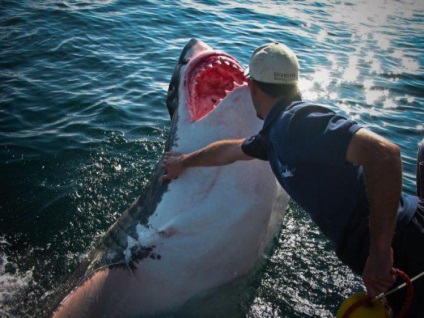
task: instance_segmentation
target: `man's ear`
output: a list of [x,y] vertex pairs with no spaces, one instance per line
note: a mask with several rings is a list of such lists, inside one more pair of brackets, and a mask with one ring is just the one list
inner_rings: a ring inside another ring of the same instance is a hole
[[257,93],[257,90],[258,88],[254,81],[251,79],[249,79],[248,84],[249,87],[252,95]]

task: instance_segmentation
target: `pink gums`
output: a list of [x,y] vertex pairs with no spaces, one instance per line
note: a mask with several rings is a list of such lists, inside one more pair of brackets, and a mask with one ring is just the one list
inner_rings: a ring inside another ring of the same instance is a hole
[[232,91],[238,87],[246,84],[247,79],[244,74],[242,66],[230,56],[222,53],[213,53],[203,57],[190,66],[186,85],[188,100],[189,113],[192,121],[196,121],[203,117],[210,112]]

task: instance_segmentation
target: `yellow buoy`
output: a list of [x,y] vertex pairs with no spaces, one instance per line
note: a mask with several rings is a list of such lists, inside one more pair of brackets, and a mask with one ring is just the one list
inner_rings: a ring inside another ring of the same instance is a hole
[[[389,310],[387,309],[381,301],[371,301],[370,296],[364,293],[357,293],[347,298],[341,305],[337,314],[337,318],[368,318],[366,317],[375,318],[389,318],[390,316]],[[348,317],[344,317],[345,313],[353,306],[359,306],[353,310]]]

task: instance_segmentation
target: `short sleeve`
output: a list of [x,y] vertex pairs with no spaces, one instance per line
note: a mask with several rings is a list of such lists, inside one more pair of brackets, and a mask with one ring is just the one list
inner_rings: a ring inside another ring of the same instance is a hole
[[263,137],[260,133],[256,135],[251,137],[244,140],[241,147],[243,152],[248,155],[255,158],[262,160],[268,160],[268,156],[266,152],[265,144],[264,143]]

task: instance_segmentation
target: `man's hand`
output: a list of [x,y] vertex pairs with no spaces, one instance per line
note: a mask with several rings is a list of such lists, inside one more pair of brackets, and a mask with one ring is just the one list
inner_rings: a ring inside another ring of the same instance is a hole
[[370,253],[367,260],[363,273],[362,278],[367,290],[369,296],[374,297],[389,290],[395,282],[395,279],[391,273],[391,271],[393,264],[393,251],[391,247],[387,251],[374,253]]
[[167,173],[162,176],[161,175],[160,181],[163,182],[170,181],[177,178],[183,172],[184,168],[183,163],[184,155],[179,154],[172,152],[166,152],[163,159],[162,168],[167,171],[165,172]]
[[186,168],[195,167],[200,167],[221,166],[229,164],[239,160],[249,160],[254,159],[243,152],[241,146],[244,140],[245,139],[230,139],[228,140],[223,140],[214,142],[196,151],[185,154],[180,154],[173,152],[167,152],[165,153],[162,166],[167,172],[160,179],[161,182],[169,181],[178,177]]

